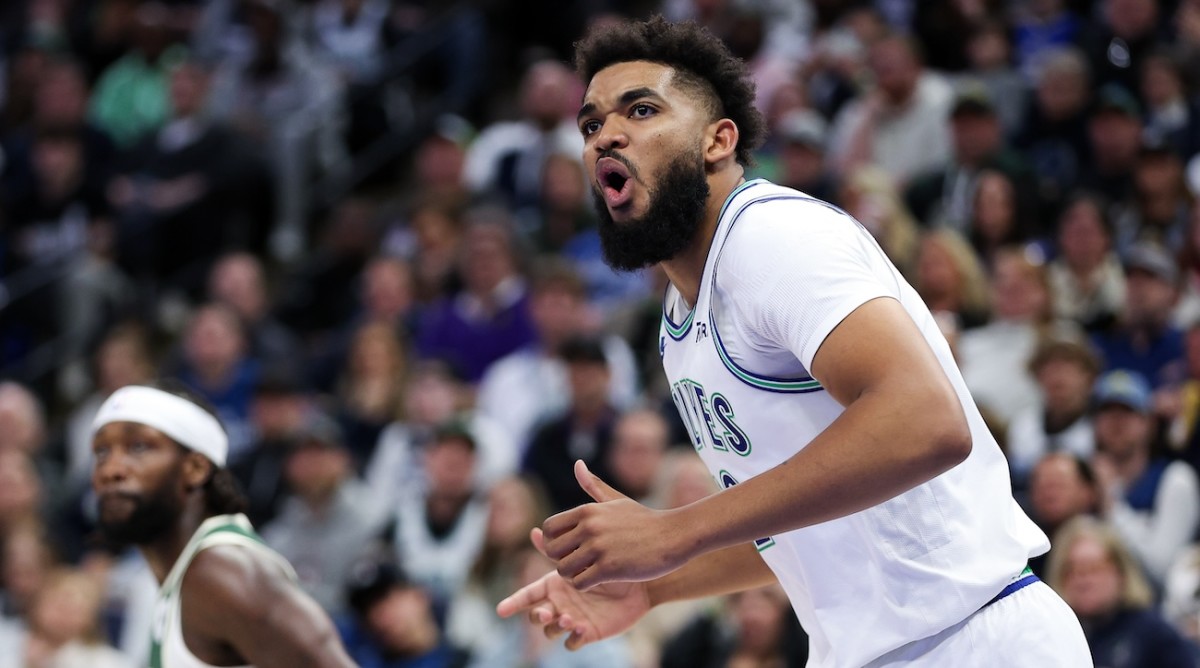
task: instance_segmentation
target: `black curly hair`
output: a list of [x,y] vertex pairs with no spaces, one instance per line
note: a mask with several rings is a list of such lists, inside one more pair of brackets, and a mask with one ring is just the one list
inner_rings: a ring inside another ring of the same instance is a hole
[[636,61],[648,61],[668,66],[674,70],[673,84],[694,93],[707,104],[712,119],[729,118],[738,127],[739,137],[736,153],[738,162],[743,165],[753,165],[752,152],[762,144],[766,133],[765,121],[754,105],[755,85],[744,62],[732,54],[722,41],[706,29],[692,21],[672,23],[658,14],[643,22],[624,22],[600,25],[575,44],[575,64],[577,72],[586,84],[600,71],[613,64]]
[[[237,480],[228,468],[214,466],[210,475],[204,483],[206,517],[225,514],[244,513],[248,507],[248,501]],[[172,378],[163,378],[149,384],[155,388],[184,399],[195,404],[220,422],[220,418],[214,406],[179,380]],[[183,450],[189,450],[184,446],[177,444]]]

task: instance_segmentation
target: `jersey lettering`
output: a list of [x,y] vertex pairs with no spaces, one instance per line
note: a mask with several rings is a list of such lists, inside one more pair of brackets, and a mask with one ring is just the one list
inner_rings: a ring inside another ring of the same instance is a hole
[[723,429],[723,440],[733,452],[745,457],[751,453],[751,445],[750,441],[744,432],[734,421],[735,415],[731,404],[726,397],[719,393],[714,393],[711,402],[713,412]]
[[707,444],[715,450],[723,452],[732,451],[742,457],[751,453],[751,444],[746,432],[735,423],[735,413],[731,402],[722,394],[716,393],[709,397],[702,385],[690,379],[683,379],[673,384],[671,394],[674,402],[693,439],[693,445],[698,452]]

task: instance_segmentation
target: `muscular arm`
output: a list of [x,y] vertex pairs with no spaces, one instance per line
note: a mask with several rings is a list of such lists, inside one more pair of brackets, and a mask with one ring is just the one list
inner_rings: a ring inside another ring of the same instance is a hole
[[776,582],[774,574],[764,561],[753,543],[743,543],[708,553],[692,560],[679,569],[646,584],[650,607],[664,603],[733,593],[767,585]]
[[189,567],[182,586],[182,613],[186,641],[199,641],[211,646],[231,648],[242,660],[259,668],[352,668],[354,664],[344,650],[333,624],[325,613],[275,566],[248,550],[229,546],[216,546],[200,552]]
[[865,303],[843,320],[824,340],[814,358],[812,374],[846,410],[809,445],[776,468],[716,495],[691,504],[680,511],[680,523],[689,533],[690,550],[701,553],[849,515],[888,500],[952,468],[967,457],[972,447],[970,430],[958,398],[932,350],[903,307],[892,298],[878,298]]
[[[932,350],[902,306],[891,297],[868,300],[844,319],[820,344],[810,371],[846,410],[802,450],[772,470],[682,508],[654,515],[621,500],[611,504],[589,504],[548,519],[544,526],[547,554],[558,562],[558,571],[580,589],[615,580],[651,580],[665,575],[704,554],[844,516],[881,503],[932,478],[961,462],[971,451],[971,435],[959,400]],[[657,550],[645,550],[648,540],[660,546]],[[719,577],[738,574],[735,567]]]

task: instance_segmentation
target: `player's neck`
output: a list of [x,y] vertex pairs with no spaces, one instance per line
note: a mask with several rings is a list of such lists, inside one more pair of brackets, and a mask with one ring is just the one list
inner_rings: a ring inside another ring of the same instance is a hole
[[710,192],[705,207],[704,220],[699,231],[690,246],[670,260],[662,262],[662,266],[669,279],[685,300],[689,308],[694,308],[698,298],[704,271],[710,249],[718,226],[720,213],[727,198],[745,179],[743,170],[739,164],[736,169],[728,169],[714,174],[709,178]]
[[159,583],[164,582],[185,547],[206,517],[203,498],[188,500],[178,518],[171,528],[152,542],[138,546]]

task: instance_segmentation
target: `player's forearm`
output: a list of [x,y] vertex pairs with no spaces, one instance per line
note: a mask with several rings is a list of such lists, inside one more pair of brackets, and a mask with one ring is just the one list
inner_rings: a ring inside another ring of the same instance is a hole
[[663,603],[728,594],[770,584],[775,581],[775,576],[752,543],[745,543],[711,552],[694,559],[681,568],[667,575],[647,583],[647,591],[652,607]]
[[772,470],[678,510],[678,519],[689,545],[683,547],[690,554],[699,554],[835,519],[877,505],[937,476],[965,459],[970,450],[970,434],[956,397],[950,407],[936,389],[923,389],[916,383],[907,387],[866,393],[850,404],[842,415],[800,452]]

